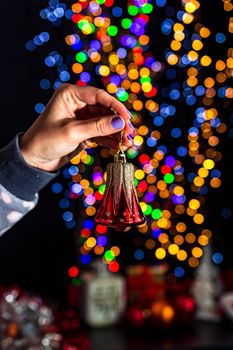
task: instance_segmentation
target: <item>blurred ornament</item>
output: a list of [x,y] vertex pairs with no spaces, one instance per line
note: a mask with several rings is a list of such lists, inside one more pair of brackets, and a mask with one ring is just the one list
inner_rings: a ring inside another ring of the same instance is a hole
[[126,157],[121,147],[120,149],[115,155],[114,162],[107,165],[107,179],[106,188],[102,202],[96,216],[95,221],[100,224],[124,229],[126,227],[136,225],[140,225],[146,222],[146,219],[141,210],[134,184],[134,165],[126,162]]
[[217,267],[212,264],[211,258],[212,257],[210,245],[206,246],[204,251],[204,255],[199,266],[196,271],[196,275],[191,289],[192,294],[194,297],[197,309],[196,310],[196,318],[199,320],[216,322],[220,321],[220,315],[217,310],[218,299],[220,295],[222,288],[222,284],[220,279],[220,275]]
[[[53,315],[52,311],[48,306],[44,305],[42,299],[24,294],[18,288],[14,288],[4,293],[0,305],[0,340],[1,338],[0,348],[4,350],[24,349],[37,350],[45,350],[62,349],[60,348],[62,338],[60,334],[48,332],[53,322]],[[52,329],[56,329],[55,325]]]
[[110,273],[105,265],[100,261],[96,261],[94,267],[94,272],[87,272],[82,275],[83,283],[81,286],[81,298],[82,302],[81,309],[83,319],[89,326],[96,327],[103,327],[117,324],[122,319],[126,305],[126,295],[124,278],[120,275],[115,273]]
[[139,307],[141,310],[150,309],[150,305],[157,299],[159,299],[165,295],[166,289],[165,274],[167,270],[167,265],[162,264],[153,266],[142,265],[128,266],[126,271],[127,277],[127,291],[129,306],[132,307]]
[[233,321],[233,292],[224,292],[220,299],[220,307],[226,317],[232,321]]

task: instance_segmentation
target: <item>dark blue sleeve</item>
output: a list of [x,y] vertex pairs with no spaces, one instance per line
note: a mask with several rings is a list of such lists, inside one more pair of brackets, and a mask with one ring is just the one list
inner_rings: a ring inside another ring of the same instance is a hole
[[57,176],[59,172],[53,173],[46,172],[31,166],[26,163],[20,151],[19,146],[19,141],[20,133],[6,146],[0,150],[0,183],[4,188],[15,196],[26,201],[30,201],[34,199],[37,192],[44,187],[53,179]]

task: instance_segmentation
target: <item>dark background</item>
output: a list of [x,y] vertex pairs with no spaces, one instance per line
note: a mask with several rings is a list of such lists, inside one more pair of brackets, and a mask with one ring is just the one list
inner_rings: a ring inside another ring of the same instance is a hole
[[[0,148],[9,142],[17,132],[26,130],[37,117],[34,107],[37,102],[46,102],[52,94],[52,90],[46,91],[40,90],[39,83],[42,78],[47,78],[54,73],[48,70],[44,63],[44,58],[49,51],[59,49],[60,54],[68,54],[64,39],[65,34],[73,31],[71,21],[65,21],[60,27],[54,27],[39,17],[39,11],[47,6],[48,2],[36,0],[30,1],[25,0],[21,1],[13,0],[9,2],[1,2],[0,21],[1,44],[0,65],[1,69],[0,100],[1,121],[0,132]],[[70,282],[67,273],[68,267],[75,262],[76,252],[74,241],[74,232],[65,228],[62,218],[62,213],[59,208],[57,195],[53,194],[50,184],[40,192],[40,198],[37,207],[0,239],[0,284],[17,284],[27,289],[63,300],[67,286]],[[229,107],[222,116],[229,129],[221,138],[220,151],[224,152],[221,166],[223,183],[221,188],[210,192],[208,196],[208,224],[214,233],[213,247],[224,254],[222,269],[233,268],[232,251],[233,247],[232,226],[232,220],[221,219],[221,209],[232,207],[232,152],[232,140],[229,136],[230,122],[229,117],[231,112]],[[227,21],[223,18],[222,1],[202,1],[202,22],[217,32],[225,30]],[[25,49],[25,42],[43,31],[48,31],[52,38],[49,43],[31,53]],[[210,43],[209,48],[211,57],[215,56],[214,47]],[[149,34],[153,32],[154,27],[149,27]]]

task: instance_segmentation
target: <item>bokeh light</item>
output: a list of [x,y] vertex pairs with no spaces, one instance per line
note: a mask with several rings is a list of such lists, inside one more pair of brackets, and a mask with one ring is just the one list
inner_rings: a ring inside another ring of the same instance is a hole
[[[173,259],[177,266],[174,270],[174,274],[178,279],[185,274],[187,264],[191,268],[197,267],[203,253],[203,247],[208,244],[212,234],[208,227],[205,208],[208,202],[208,195],[211,190],[217,190],[221,185],[221,173],[219,166],[222,156],[218,147],[221,142],[221,135],[227,131],[227,126],[220,118],[233,96],[233,91],[227,82],[232,76],[233,61],[232,50],[228,46],[228,33],[233,33],[233,24],[229,20],[229,27],[217,33],[199,22],[202,5],[199,1],[184,1],[168,6],[166,0],[146,1],[126,1],[123,5],[116,1],[93,0],[89,3],[85,1],[74,2],[70,9],[65,3],[55,0],[49,2],[48,6],[40,11],[40,16],[57,26],[64,20],[70,23],[71,31],[64,37],[64,43],[69,49],[71,54],[69,58],[65,58],[57,51],[48,52],[44,62],[48,70],[57,71],[57,78],[53,81],[46,77],[41,78],[40,85],[42,90],[57,89],[62,82],[75,81],[79,87],[99,82],[104,89],[124,103],[133,115],[132,123],[137,130],[133,140],[135,144],[126,151],[128,159],[135,164],[135,184],[141,207],[147,218],[147,225],[133,229],[140,235],[147,236],[147,240],[133,250],[132,257],[135,261],[141,261],[147,258],[146,250],[153,251],[154,260]],[[111,162],[114,152],[105,148],[85,150],[71,160],[71,165],[63,173],[67,186],[56,183],[52,185],[53,192],[64,196],[58,203],[63,212],[63,219],[67,228],[77,230],[80,237],[81,253],[80,263],[85,265],[90,263],[93,255],[101,256],[111,272],[119,271],[120,242],[112,247],[108,235],[112,229],[94,223],[94,217],[104,193],[106,176],[105,161]],[[26,48],[31,52],[51,40],[51,35],[47,32],[42,32],[26,42]],[[219,51],[218,59],[206,51],[209,40],[214,40],[215,49]],[[227,220],[232,214],[230,209],[222,208],[221,217]],[[215,263],[220,263],[223,259],[221,253],[215,253],[212,258]],[[38,102],[35,107],[36,113],[42,113],[45,104]],[[159,27],[151,34],[147,28],[154,25],[155,17]],[[163,39],[162,50],[159,46],[152,50],[159,37]],[[187,110],[185,118],[180,115],[181,104]],[[223,12],[227,12],[227,2],[223,2]],[[77,203],[81,212],[78,218],[76,214]]]

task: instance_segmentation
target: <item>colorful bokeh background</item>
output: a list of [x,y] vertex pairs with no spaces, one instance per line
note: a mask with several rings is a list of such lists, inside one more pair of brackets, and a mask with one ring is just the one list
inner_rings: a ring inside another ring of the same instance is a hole
[[[145,260],[148,254],[151,263],[175,257],[173,264],[175,277],[182,277],[185,273],[185,264],[193,268],[197,267],[203,254],[203,249],[209,242],[213,233],[209,226],[207,209],[209,192],[221,186],[221,172],[219,164],[223,154],[218,150],[222,135],[227,129],[222,116],[224,109],[228,108],[233,95],[229,82],[232,77],[233,59],[229,41],[233,30],[233,20],[229,15],[229,22],[224,31],[217,32],[201,23],[201,4],[197,1],[182,1],[175,5],[164,0],[151,1],[141,0],[129,1],[122,3],[111,0],[75,1],[70,8],[58,1],[50,1],[47,8],[40,10],[40,16],[58,26],[64,16],[73,23],[73,31],[64,38],[65,44],[69,46],[73,54],[68,60],[55,51],[48,54],[44,61],[48,67],[57,70],[57,79],[52,82],[48,79],[42,79],[40,83],[41,89],[57,88],[60,84],[74,80],[78,86],[95,85],[97,81],[103,88],[123,102],[133,115],[132,123],[137,129],[133,146],[126,151],[128,159],[135,164],[135,184],[141,207],[147,218],[147,223],[120,236],[121,240],[130,235],[134,246],[133,257],[136,262]],[[67,180],[65,184],[53,183],[52,190],[56,193],[63,193],[64,197],[59,202],[59,206],[64,209],[63,218],[68,229],[76,229],[80,248],[80,264],[89,264],[95,255],[101,256],[111,272],[117,272],[120,267],[118,257],[121,253],[120,242],[112,246],[110,237],[112,229],[94,223],[95,212],[104,194],[106,175],[105,168],[107,163],[112,161],[113,151],[104,148],[84,151],[71,160],[71,165],[62,172]],[[49,33],[43,32],[25,45],[30,51],[49,40]],[[210,40],[219,52],[214,58],[207,48]],[[74,278],[73,283],[78,283],[78,270],[74,267],[69,270],[70,276]],[[221,263],[223,257],[221,252],[214,252],[212,258],[215,263]],[[232,4],[224,1],[222,5],[227,17]],[[35,107],[39,114],[44,108],[43,103],[38,103]],[[222,215],[230,215],[229,209],[224,207]]]
[[230,227],[232,212],[230,196],[223,200],[223,194],[229,193],[231,183],[226,172],[226,164],[231,161],[232,129],[233,115],[231,114],[233,61],[232,36],[233,31],[232,2],[227,0],[216,2],[188,0],[175,1],[163,0],[134,0],[122,1],[106,0],[61,2],[57,0],[37,2],[35,6],[42,28],[25,42],[25,47],[29,56],[43,66],[43,75],[36,83],[40,89],[34,111],[39,114],[43,111],[49,96],[63,83],[75,83],[80,86],[93,85],[104,89],[124,103],[133,115],[132,122],[136,130],[133,146],[126,151],[127,159],[135,165],[135,184],[141,208],[147,218],[146,224],[126,232],[117,232],[111,228],[95,224],[94,218],[104,193],[106,176],[106,165],[113,160],[114,151],[99,147],[84,151],[72,159],[70,164],[62,170],[61,176],[51,185],[66,231],[75,232],[77,261],[67,269],[73,285],[80,283],[79,272],[99,256],[112,272],[116,272],[130,264],[146,262],[152,264],[168,261],[172,280],[181,278],[198,266],[206,245],[214,244],[212,259],[215,264],[224,263],[224,237],[223,227]]

